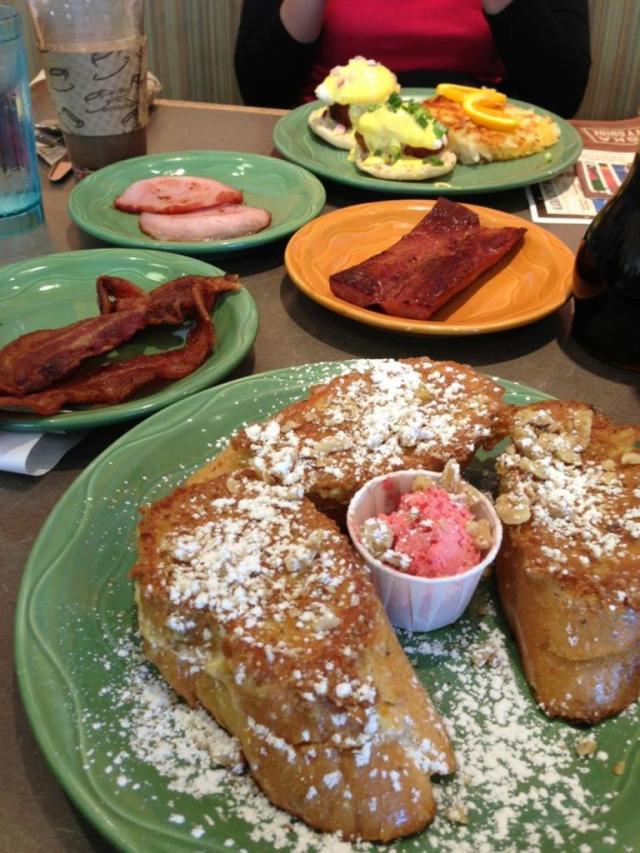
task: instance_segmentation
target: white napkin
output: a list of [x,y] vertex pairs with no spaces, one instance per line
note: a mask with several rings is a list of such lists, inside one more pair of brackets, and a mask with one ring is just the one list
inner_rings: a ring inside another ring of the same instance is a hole
[[87,431],[77,431],[56,433],[22,432],[0,431],[0,470],[15,473],[26,474],[32,476],[40,476],[48,472],[58,463],[65,453],[78,443],[87,433]]

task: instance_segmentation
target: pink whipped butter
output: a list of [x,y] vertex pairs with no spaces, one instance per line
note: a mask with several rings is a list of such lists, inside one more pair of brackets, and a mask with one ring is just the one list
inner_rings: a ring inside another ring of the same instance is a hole
[[435,578],[451,576],[463,573],[479,563],[482,555],[467,527],[474,518],[466,504],[443,489],[435,486],[427,489],[403,494],[395,511],[389,514],[380,513],[377,517],[381,537],[387,538],[390,530],[393,539],[384,543],[387,547],[377,558],[406,573],[421,577]]

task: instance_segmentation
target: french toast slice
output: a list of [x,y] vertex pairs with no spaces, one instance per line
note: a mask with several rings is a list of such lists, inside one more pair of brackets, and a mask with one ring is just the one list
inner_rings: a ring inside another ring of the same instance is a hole
[[548,401],[512,410],[508,421],[512,442],[496,463],[501,482],[496,507],[505,524],[503,544],[497,563],[498,589],[502,606],[518,644],[525,673],[542,708],[551,717],[559,716],[575,722],[595,723],[624,709],[640,696],[640,426],[617,426],[582,402]]
[[183,486],[145,510],[139,529],[139,558],[133,570],[140,627],[146,654],[172,686],[191,704],[200,702],[224,728],[237,737],[253,777],[271,801],[319,830],[340,833],[343,837],[385,841],[418,831],[431,821],[436,810],[429,776],[452,773],[456,764],[444,726],[406,659],[362,562],[336,524],[321,513],[303,495],[302,486],[266,483],[253,472],[241,472]]
[[480,446],[492,440],[496,426],[505,410],[502,387],[468,366],[449,361],[436,362],[425,357],[399,360],[369,360],[356,363],[349,371],[311,389],[307,397],[288,406],[266,421],[247,426],[234,436],[229,447],[192,476],[189,482],[198,482],[243,467],[253,467],[265,480],[286,484],[302,483],[305,493],[318,508],[339,520],[343,518],[350,498],[368,479],[403,468],[417,468],[441,471],[449,459],[456,459],[463,470]]

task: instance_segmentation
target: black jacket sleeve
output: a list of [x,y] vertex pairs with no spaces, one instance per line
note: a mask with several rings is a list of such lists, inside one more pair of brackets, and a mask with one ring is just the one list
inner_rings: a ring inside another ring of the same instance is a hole
[[515,0],[502,13],[487,16],[499,54],[505,66],[506,76],[501,86],[509,95],[546,108],[565,117],[573,116],[581,103],[587,83],[591,61],[588,4],[587,0]]
[[244,103],[255,106],[290,108],[298,104],[302,87],[310,74],[315,52],[315,44],[301,44],[290,35],[282,23],[279,12],[281,0],[244,0],[236,43],[234,60],[236,76]]

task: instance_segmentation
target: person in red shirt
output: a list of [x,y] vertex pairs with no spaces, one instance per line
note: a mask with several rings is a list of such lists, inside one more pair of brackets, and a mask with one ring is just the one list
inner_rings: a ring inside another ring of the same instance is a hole
[[377,60],[395,72],[402,86],[433,86],[442,81],[496,86],[508,94],[568,117],[575,113],[586,89],[590,64],[588,0],[405,0],[244,0],[235,53],[235,70],[243,99],[250,105],[290,108],[314,97],[314,90],[334,65],[343,65],[356,54]]

